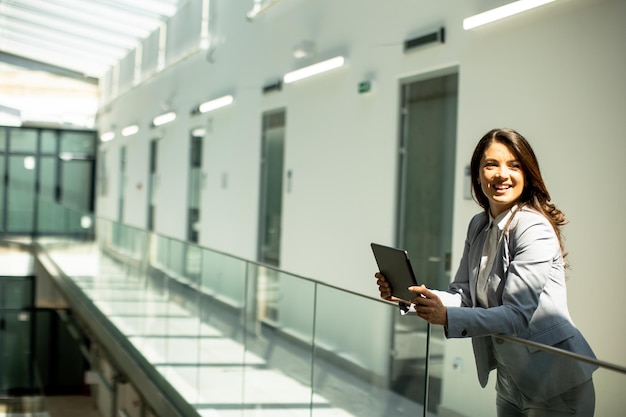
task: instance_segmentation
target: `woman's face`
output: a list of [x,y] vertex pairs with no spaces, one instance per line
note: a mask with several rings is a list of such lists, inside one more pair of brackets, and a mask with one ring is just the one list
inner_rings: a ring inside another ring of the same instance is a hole
[[494,217],[512,207],[519,199],[524,189],[524,175],[522,170],[521,163],[505,144],[497,142],[493,142],[485,151],[480,163],[479,178],[482,191],[488,199],[491,213]]

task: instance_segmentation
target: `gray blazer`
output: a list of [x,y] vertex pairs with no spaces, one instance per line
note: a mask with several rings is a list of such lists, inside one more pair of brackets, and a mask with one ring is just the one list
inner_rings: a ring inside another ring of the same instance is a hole
[[522,208],[515,213],[509,226],[503,232],[503,240],[500,246],[487,282],[487,294],[490,308],[477,307],[476,287],[483,246],[487,234],[488,216],[484,212],[474,216],[469,225],[463,255],[456,275],[447,292],[461,301],[460,306],[449,306],[446,336],[450,338],[472,337],[479,382],[486,387],[490,371],[499,363],[507,368],[520,391],[536,400],[547,400],[589,379],[596,367],[499,338],[498,334],[511,335],[595,358],[593,351],[573,322],[568,311],[564,265],[563,259],[557,236],[548,220],[541,214],[527,208]]

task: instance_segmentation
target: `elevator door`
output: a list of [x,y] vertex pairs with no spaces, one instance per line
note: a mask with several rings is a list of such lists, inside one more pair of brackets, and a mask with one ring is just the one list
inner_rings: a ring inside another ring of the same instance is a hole
[[156,190],[158,178],[157,166],[158,154],[158,139],[154,139],[150,141],[149,160],[149,166],[148,187],[147,191],[148,195],[147,218],[147,230],[154,231],[155,224],[156,196]]
[[124,220],[125,200],[126,174],[126,147],[121,147],[120,150],[119,168],[120,174],[118,184],[118,223],[122,224]]
[[[400,161],[397,244],[408,251],[418,284],[425,284],[428,288],[445,289],[450,281],[451,267],[450,263],[456,142],[457,96],[457,73],[450,73],[402,84],[402,132],[399,151]],[[401,317],[395,316],[394,321],[393,353],[391,375],[394,389],[412,398],[422,398],[426,410],[435,411],[440,402],[442,382],[443,344],[444,334],[441,326],[431,327],[424,321],[407,316]]]
[[398,231],[398,244],[409,252],[412,264],[419,284],[424,284],[430,288],[445,289],[450,281],[450,261],[456,137],[457,91],[457,74],[452,74],[406,84],[403,88],[403,132],[400,151],[401,159],[399,218]]
[[283,177],[284,146],[285,134],[285,110],[280,110],[264,114],[263,120],[261,175],[260,227],[259,236],[259,261],[274,266],[280,266],[280,248],[282,213]]

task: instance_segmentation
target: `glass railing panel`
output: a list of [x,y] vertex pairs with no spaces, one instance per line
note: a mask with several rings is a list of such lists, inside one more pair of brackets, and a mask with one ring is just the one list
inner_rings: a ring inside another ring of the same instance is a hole
[[181,241],[170,239],[169,244],[168,256],[167,259],[164,263],[167,270],[176,277],[180,279],[185,278],[184,273],[185,267],[186,249],[188,245]]
[[[469,350],[460,370],[454,370],[454,359],[444,361],[444,355],[455,341],[447,341],[440,326],[429,326],[414,316],[401,316],[396,306],[173,239],[105,222],[97,222],[101,242],[117,234],[114,247],[124,253],[150,260],[148,267],[141,271],[133,270],[121,255],[113,260],[101,254],[97,271],[90,276],[77,275],[72,277],[85,293],[156,370],[173,387],[203,416],[239,417],[244,416],[370,417],[403,416],[496,416],[494,373],[486,390],[481,389],[474,377],[474,367],[469,340],[463,341]],[[625,381],[624,374],[601,368],[594,374],[596,416],[612,415],[626,408],[619,391]],[[466,391],[474,388],[482,394],[468,406]],[[475,386],[454,384],[452,379],[461,374]],[[550,375],[550,381],[571,379],[570,374]],[[576,359],[566,359],[572,363],[559,369],[576,369]],[[546,367],[534,361],[526,365],[527,369]],[[81,257],[75,251],[69,259],[74,262]]]
[[310,416],[310,407],[312,395],[311,381],[314,337],[315,283],[273,269],[251,264],[248,273],[248,301],[246,305],[246,353],[243,386],[243,406],[241,410],[243,416]]
[[[186,309],[198,320],[197,336],[195,340],[189,340],[187,348],[190,362],[187,369],[178,368],[189,385],[187,398],[201,415],[221,415],[222,409],[233,410],[233,405],[242,404],[243,369],[245,353],[243,312],[242,308],[245,304],[246,262],[229,256],[202,249],[199,254],[195,245],[188,245],[184,271],[194,285],[195,297],[195,307]],[[225,288],[224,294],[220,296],[219,288]],[[195,277],[200,278],[196,283]]]
[[420,409],[426,407],[430,413],[435,413],[441,400],[445,343],[443,328],[439,326],[431,326],[426,322],[413,315],[404,316],[399,313],[398,308],[394,305],[393,326],[390,348],[392,352],[390,360],[390,374],[389,385],[391,391],[419,404]]
[[201,292],[210,296],[236,309],[243,309],[245,302],[247,264],[246,262],[236,258],[216,252],[208,250],[202,250],[202,268],[200,280]]
[[330,415],[364,417],[373,416],[402,415],[419,415],[419,405],[390,390],[390,365],[392,352],[390,348],[393,318],[399,312],[393,306],[341,290],[318,284],[316,303],[315,326],[315,348],[313,382],[315,395],[312,402],[312,416],[319,417]]
[[150,264],[158,268],[167,269],[169,262],[169,249],[170,239],[160,235],[153,235],[153,242],[150,252]]

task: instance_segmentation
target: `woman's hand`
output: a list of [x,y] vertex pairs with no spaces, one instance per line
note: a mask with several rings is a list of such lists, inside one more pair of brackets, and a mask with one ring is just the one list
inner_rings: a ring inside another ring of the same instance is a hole
[[375,273],[375,278],[377,278],[377,282],[381,298],[388,301],[399,302],[401,301],[406,302],[401,299],[391,295],[391,291],[390,286],[383,275],[379,272]]
[[408,290],[418,295],[410,300],[414,305],[417,315],[421,318],[432,324],[437,324],[447,326],[447,308],[443,304],[440,298],[433,292],[423,285],[419,286],[413,286],[408,288]]

